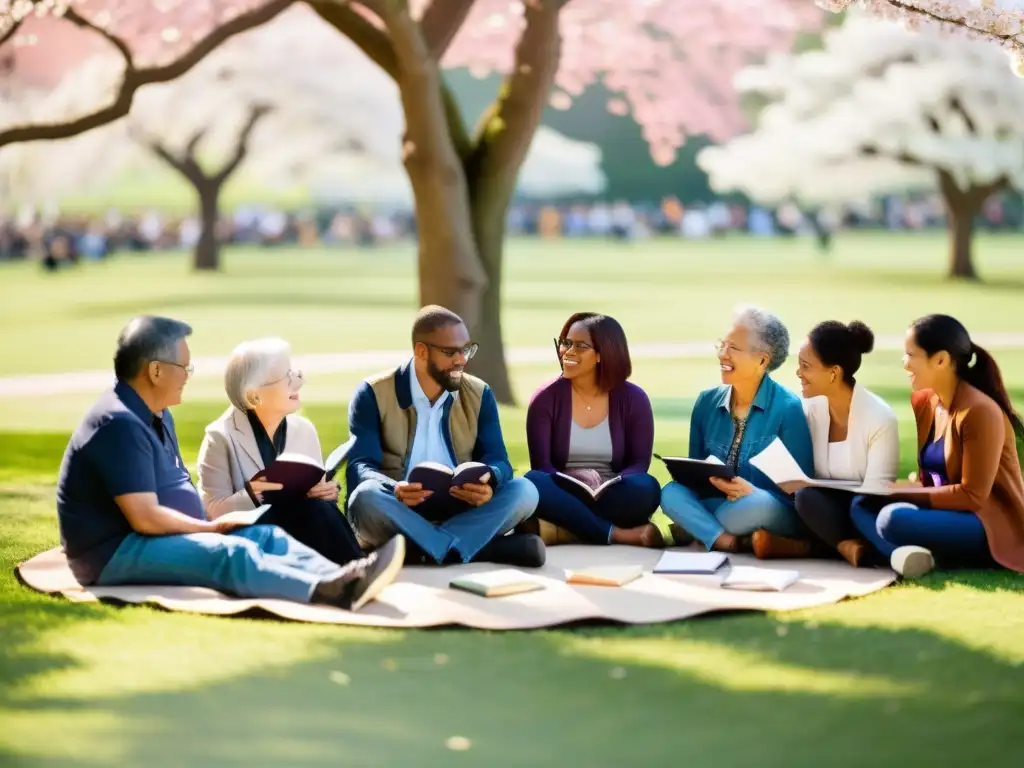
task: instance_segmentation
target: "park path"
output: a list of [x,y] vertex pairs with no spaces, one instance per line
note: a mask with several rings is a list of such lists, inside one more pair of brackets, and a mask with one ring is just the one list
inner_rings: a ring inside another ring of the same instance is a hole
[[[109,369],[73,372],[0,377],[0,398],[98,392],[112,383],[112,373]],[[404,362],[411,355],[407,349],[401,350],[302,355],[293,358],[294,366],[308,373],[328,374],[351,372],[371,372]],[[635,359],[711,358],[712,341],[691,342],[630,344],[631,356]],[[1024,349],[1024,332],[996,332],[976,335],[973,339],[983,346],[993,349]],[[509,363],[513,365],[552,363],[553,348],[547,347],[515,348],[508,352]],[[202,357],[193,359],[196,377],[222,377],[227,357]],[[901,335],[877,335],[875,349],[882,351],[898,351],[903,349],[903,339]]]

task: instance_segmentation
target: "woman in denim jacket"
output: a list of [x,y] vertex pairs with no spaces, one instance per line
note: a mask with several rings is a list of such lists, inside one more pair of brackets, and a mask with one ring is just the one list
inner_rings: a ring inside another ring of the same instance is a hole
[[731,330],[717,345],[722,385],[701,392],[694,405],[690,425],[689,458],[700,459],[717,458],[737,471],[734,480],[712,479],[716,492],[705,498],[675,481],[662,489],[661,507],[672,521],[704,544],[708,550],[735,552],[752,548],[748,536],[761,529],[783,536],[799,536],[803,530],[791,498],[749,462],[778,437],[809,477],[814,471],[811,437],[799,396],[773,381],[769,374],[779,368],[788,356],[789,332],[777,316],[755,307],[741,307],[736,311]]

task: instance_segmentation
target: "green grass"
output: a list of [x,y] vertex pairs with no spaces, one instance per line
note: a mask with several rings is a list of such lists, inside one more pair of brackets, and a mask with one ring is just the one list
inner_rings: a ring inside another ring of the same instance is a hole
[[[653,627],[582,627],[543,632],[377,631],[171,614],[152,609],[70,604],[25,590],[13,576],[14,564],[57,541],[52,489],[63,446],[90,395],[0,400],[0,763],[128,765],[580,765],[849,766],[910,764],[1012,766],[1024,761],[1019,735],[1024,700],[1024,579],[1002,572],[945,573],[841,605],[787,614],[723,616]],[[505,329],[510,346],[542,346],[572,309],[594,306],[617,314],[633,341],[714,339],[736,301],[753,300],[782,312],[796,337],[818,319],[861,317],[880,332],[897,333],[916,315],[940,309],[961,316],[972,330],[1023,331],[1018,285],[1024,284],[1021,238],[982,240],[980,265],[990,285],[955,285],[940,281],[944,243],[937,237],[848,237],[827,263],[802,244],[739,240],[716,243],[653,242],[631,246],[513,243],[508,268]],[[224,275],[191,276],[182,257],[128,257],[55,276],[22,266],[0,268],[0,375],[102,368],[109,362],[113,335],[137,311],[170,312],[194,323],[197,355],[225,354],[238,340],[267,332],[285,334],[301,354],[402,346],[415,298],[409,250],[233,252]],[[685,450],[690,403],[717,375],[710,360],[636,360],[634,379],[650,391],[656,408],[659,451]],[[327,446],[345,437],[345,401],[360,374],[311,376],[305,410]],[[898,353],[870,355],[860,380],[893,402],[901,419],[904,472],[911,466],[912,419]],[[176,416],[186,460],[194,462],[203,427],[225,407],[216,380],[196,378]],[[503,427],[516,468],[527,468],[522,409],[503,409]],[[1016,401],[1024,404],[1024,350],[997,353]],[[532,365],[513,371],[521,398],[552,370]],[[452,735],[470,739],[468,753],[445,748]],[[791,364],[778,377],[792,380]]]

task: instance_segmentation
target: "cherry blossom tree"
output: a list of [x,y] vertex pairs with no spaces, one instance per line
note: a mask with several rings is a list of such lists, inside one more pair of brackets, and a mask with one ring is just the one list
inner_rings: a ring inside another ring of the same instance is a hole
[[[11,192],[24,202],[59,204],[68,193],[101,192],[129,172],[146,174],[155,160],[178,172],[195,190],[201,226],[193,263],[197,270],[219,269],[218,229],[221,191],[245,161],[249,178],[271,187],[311,186],[337,200],[412,205],[411,189],[399,157],[403,118],[395,83],[354,45],[305,7],[296,6],[263,26],[229,40],[177,81],[141,88],[127,118],[64,141],[21,143],[0,155],[0,173],[16,181]],[[600,192],[604,185],[599,149],[545,129],[535,137],[518,183],[519,192],[530,197]],[[121,71],[117,57],[99,55],[76,68],[36,107],[57,116],[73,113],[81,102],[93,103],[111,97]]]
[[1020,76],[1024,76],[1024,0],[816,0],[817,5],[830,11],[840,13],[852,8],[866,11],[880,18],[900,22],[912,29],[926,28],[962,34],[970,38],[995,41],[1010,53],[1012,69]]
[[949,230],[949,276],[976,278],[972,255],[973,222],[990,195],[1013,186],[1024,190],[1024,91],[997,47],[964,37],[951,39],[931,31],[912,32],[890,22],[856,15],[824,36],[824,49],[772,58],[764,65],[743,70],[736,80],[739,91],[759,95],[772,103],[762,111],[757,131],[701,152],[697,158],[717,190],[741,190],[756,199],[773,203],[793,199],[805,205],[863,200],[880,193],[938,187],[946,204]]
[[[618,115],[630,113],[641,124],[655,160],[667,164],[687,137],[698,133],[722,140],[743,126],[742,114],[732,92],[731,75],[768,50],[787,49],[799,30],[821,24],[822,11],[804,0],[307,0],[306,4],[355,44],[397,83],[405,120],[401,151],[416,203],[418,224],[420,302],[445,304],[463,316],[481,347],[473,369],[489,380],[501,402],[512,402],[500,327],[501,275],[506,215],[519,173],[546,104],[564,108],[589,85],[602,82],[614,95],[607,108]],[[290,0],[223,0],[217,4],[184,0],[8,0],[10,22],[0,38],[28,34],[27,11],[44,7],[114,47],[124,61],[125,75],[115,99],[71,121],[15,125],[0,132],[0,147],[13,141],[70,136],[126,114],[141,83],[170,80],[185,73],[223,40],[282,12]],[[479,73],[499,71],[506,75],[494,103],[475,128],[468,127],[442,77],[442,66],[466,66]]]

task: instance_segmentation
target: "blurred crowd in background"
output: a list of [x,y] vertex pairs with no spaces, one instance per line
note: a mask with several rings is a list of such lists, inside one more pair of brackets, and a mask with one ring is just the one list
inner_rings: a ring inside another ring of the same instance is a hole
[[[697,239],[739,233],[768,237],[808,234],[816,237],[821,247],[828,248],[833,233],[846,229],[929,230],[945,227],[945,213],[939,195],[884,197],[867,206],[847,206],[838,210],[806,211],[791,203],[774,209],[753,205],[718,201],[685,205],[673,197],[650,203],[521,203],[511,207],[507,232],[512,236],[551,238],[611,238],[627,240],[657,236]],[[26,209],[16,217],[0,215],[0,260],[36,259],[49,269],[87,259],[101,259],[120,252],[151,252],[192,248],[200,235],[198,218],[169,216],[156,211],[130,216],[111,210],[101,217],[49,215]],[[266,246],[374,246],[415,239],[415,217],[409,210],[330,209],[287,211],[261,206],[241,207],[221,218],[218,235],[222,242]],[[1024,213],[1019,196],[996,196],[989,200],[977,225],[986,230],[1021,230],[1024,226]]]

